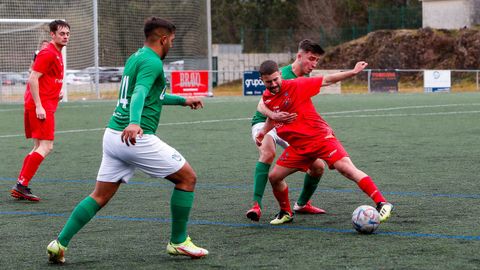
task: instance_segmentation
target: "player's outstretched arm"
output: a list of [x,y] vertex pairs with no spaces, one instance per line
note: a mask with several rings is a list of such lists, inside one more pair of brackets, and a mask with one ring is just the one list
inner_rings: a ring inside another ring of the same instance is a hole
[[352,77],[356,75],[362,71],[367,67],[368,63],[364,62],[365,61],[361,61],[356,63],[355,67],[351,70],[346,71],[332,74],[330,74],[324,77],[322,85],[325,86],[330,85],[348,78]]

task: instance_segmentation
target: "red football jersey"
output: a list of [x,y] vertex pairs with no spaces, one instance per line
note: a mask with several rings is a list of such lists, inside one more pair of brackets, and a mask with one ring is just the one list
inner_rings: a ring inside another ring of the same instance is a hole
[[275,112],[282,112],[297,113],[297,119],[291,123],[275,123],[275,127],[278,135],[289,143],[293,147],[297,149],[306,147],[312,143],[333,134],[333,131],[326,121],[318,114],[310,98],[319,93],[323,81],[323,77],[312,77],[308,78],[299,78],[291,80],[283,80],[281,88],[279,93],[273,95],[269,90],[264,91],[263,98],[264,104],[271,110]]
[[[40,51],[34,62],[32,69],[43,74],[39,79],[39,92],[42,105],[46,111],[56,111],[59,100],[59,96],[63,83],[64,71],[63,60],[61,52],[57,50],[54,44],[50,43],[46,48]],[[25,108],[30,109],[35,109],[35,104],[30,91],[30,86],[28,83],[27,86],[24,98],[25,104]]]

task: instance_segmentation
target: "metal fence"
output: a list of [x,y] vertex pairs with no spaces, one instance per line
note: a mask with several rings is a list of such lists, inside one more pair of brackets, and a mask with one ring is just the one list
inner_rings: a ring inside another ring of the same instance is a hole
[[[120,70],[115,71],[103,71],[99,72],[100,82],[96,88],[93,72],[67,72],[64,81],[64,85],[66,88],[67,100],[71,101],[80,100],[94,100],[98,99],[113,100],[117,98],[120,81]],[[19,103],[23,102],[23,96],[26,88],[27,78],[28,74],[22,73],[0,73],[0,103]],[[244,70],[224,70],[220,71],[211,71],[211,78],[214,86],[213,91],[213,95],[221,95],[227,91],[232,95],[242,95],[242,80]],[[451,70],[451,92],[480,92],[480,70]],[[424,92],[424,70],[402,70],[396,69],[398,88],[398,93]],[[357,76],[341,82],[341,93],[369,93],[371,88],[370,73],[377,70],[366,70]],[[171,71],[166,71],[167,80],[170,78]]]

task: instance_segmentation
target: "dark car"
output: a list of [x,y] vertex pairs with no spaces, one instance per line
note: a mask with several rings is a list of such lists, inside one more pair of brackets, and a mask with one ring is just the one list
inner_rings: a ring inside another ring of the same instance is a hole
[[[120,82],[121,80],[122,73],[120,69],[119,68],[109,67],[99,67],[98,70],[99,77],[99,81],[100,83],[111,82]],[[95,81],[96,72],[96,68],[94,67],[88,67],[81,71],[82,73],[86,73],[91,76],[92,80]]]
[[21,74],[15,73],[2,73],[4,74],[0,74],[0,80],[2,85],[11,85],[20,84],[25,84],[26,82],[22,76]]

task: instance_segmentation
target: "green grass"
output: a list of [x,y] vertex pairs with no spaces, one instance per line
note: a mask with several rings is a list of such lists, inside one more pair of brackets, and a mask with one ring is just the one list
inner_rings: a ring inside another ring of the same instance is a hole
[[[395,215],[373,235],[360,235],[354,232],[350,223],[351,214],[358,205],[372,203],[354,184],[333,171],[326,172],[313,199],[315,204],[327,210],[328,214],[317,216],[296,215],[293,224],[271,228],[268,223],[278,209],[269,186],[265,192],[263,217],[259,223],[248,221],[244,214],[251,204],[253,168],[258,156],[250,134],[250,120],[259,97],[229,97],[205,99],[206,107],[199,112],[179,107],[164,108],[158,136],[181,152],[196,170],[198,177],[195,204],[191,214],[189,232],[194,242],[208,249],[211,253],[206,259],[196,260],[168,256],[164,251],[170,235],[169,199],[173,185],[164,179],[152,179],[138,172],[129,185],[123,185],[115,197],[72,241],[66,255],[68,269],[256,269],[477,269],[480,264],[479,204],[478,165],[480,158],[480,93],[458,93],[454,94],[338,95],[322,95],[314,99],[318,110],[335,130],[356,165],[371,176],[385,195],[396,207]],[[92,191],[101,156],[102,129],[113,111],[114,102],[62,103],[57,113],[57,132],[54,151],[44,162],[31,184],[33,191],[44,199],[39,203],[16,201],[10,198],[9,189],[13,185],[24,156],[31,149],[31,142],[24,139],[22,105],[0,105],[0,153],[0,210],[0,264],[2,269],[49,269],[46,258],[46,245],[57,236],[75,205]],[[288,178],[292,205],[299,195],[304,175],[297,173]]]

